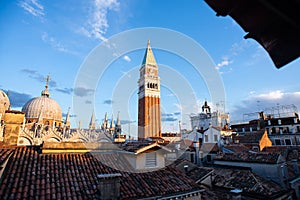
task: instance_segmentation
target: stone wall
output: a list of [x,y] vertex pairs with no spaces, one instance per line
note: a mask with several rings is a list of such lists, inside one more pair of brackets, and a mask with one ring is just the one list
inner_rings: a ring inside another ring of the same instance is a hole
[[23,112],[17,111],[6,111],[5,115],[4,116],[5,129],[4,130],[4,140],[3,140],[6,145],[17,145],[18,139],[19,134],[22,128],[22,125],[24,121],[25,115]]

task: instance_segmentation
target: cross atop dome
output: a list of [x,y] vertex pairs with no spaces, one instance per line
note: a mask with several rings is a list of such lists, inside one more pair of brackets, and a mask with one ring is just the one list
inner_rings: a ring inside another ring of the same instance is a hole
[[49,83],[51,79],[50,78],[50,74],[48,74],[45,80],[46,80],[46,87],[48,88]]
[[42,91],[41,96],[51,97],[50,96],[50,94],[48,88],[49,83],[51,79],[50,80],[50,75],[49,73],[45,79],[46,81],[45,89]]

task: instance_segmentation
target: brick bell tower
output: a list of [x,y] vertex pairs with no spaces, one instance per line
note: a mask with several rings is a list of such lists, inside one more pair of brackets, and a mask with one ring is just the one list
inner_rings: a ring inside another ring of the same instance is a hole
[[151,137],[161,137],[161,125],[160,102],[160,79],[158,75],[158,67],[155,60],[150,44],[150,40],[148,40],[147,49],[146,49],[142,64],[140,70],[140,78],[138,82],[139,87],[138,96],[139,100],[138,105],[138,139],[141,140]]

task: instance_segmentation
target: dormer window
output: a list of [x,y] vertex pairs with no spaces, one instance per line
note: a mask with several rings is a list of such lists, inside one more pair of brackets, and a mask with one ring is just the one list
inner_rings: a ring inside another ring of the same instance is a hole
[[156,167],[157,165],[157,157],[156,152],[149,152],[151,153],[146,153],[145,156],[145,167],[147,168]]

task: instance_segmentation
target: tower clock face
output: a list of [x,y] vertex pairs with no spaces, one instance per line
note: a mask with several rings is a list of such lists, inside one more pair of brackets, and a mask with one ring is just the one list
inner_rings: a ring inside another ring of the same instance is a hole
[[154,75],[154,70],[152,69],[150,69],[150,75]]

